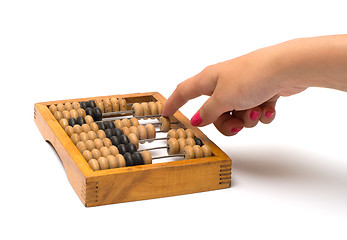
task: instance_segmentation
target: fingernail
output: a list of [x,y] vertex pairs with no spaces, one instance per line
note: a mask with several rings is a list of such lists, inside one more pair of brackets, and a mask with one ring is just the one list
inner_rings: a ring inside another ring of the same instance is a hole
[[191,121],[190,121],[193,126],[197,126],[201,124],[202,120],[200,116],[200,113],[198,112],[192,117]]
[[265,115],[265,117],[270,118],[272,118],[274,116],[274,112],[266,112]]
[[232,134],[236,134],[237,133],[241,130],[243,129],[241,128],[232,128],[231,131]]
[[258,119],[260,115],[260,112],[258,111],[251,111],[250,115],[250,119],[254,121]]

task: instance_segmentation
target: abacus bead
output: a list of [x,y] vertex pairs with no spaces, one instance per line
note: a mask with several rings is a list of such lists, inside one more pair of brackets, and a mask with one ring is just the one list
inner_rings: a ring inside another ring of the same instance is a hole
[[111,155],[110,155],[106,157],[106,161],[107,160],[109,164],[109,168],[111,169],[113,168],[117,168],[118,166],[115,156]]
[[[142,102],[141,105],[143,109],[143,116],[146,116],[151,115],[151,112],[147,102]],[[149,119],[146,117],[144,117],[144,119]]]
[[135,103],[132,105],[132,109],[134,112],[134,116],[137,117],[143,116],[144,110],[143,112],[143,108],[140,103]]
[[132,153],[136,152],[137,148],[136,147],[133,143],[128,143],[126,146],[126,151]]
[[109,165],[107,159],[104,157],[100,157],[99,159],[98,157],[98,162],[101,170],[109,169]]
[[74,131],[72,127],[71,126],[67,126],[65,129],[65,131],[69,137],[73,134],[74,134]]
[[126,166],[133,166],[134,165],[133,160],[131,154],[132,153],[127,152],[123,155],[126,162]]
[[111,154],[108,148],[109,147],[102,147],[101,149],[100,147],[100,152],[103,157],[106,157],[110,155]]
[[97,121],[101,121],[102,119],[102,110],[101,112],[100,108],[96,107],[91,111],[93,111],[93,115],[92,115],[94,120]]
[[160,126],[160,130],[163,131],[169,131],[171,126],[170,121],[168,118],[162,116],[159,118]]
[[60,111],[56,111],[54,114],[54,117],[58,120],[56,121],[60,121],[63,117],[62,113]]
[[57,110],[57,109],[56,105],[53,104],[49,106],[49,109],[53,115]]
[[142,140],[147,139],[147,132],[146,128],[142,125],[139,125],[138,128],[139,135],[139,139]]
[[131,133],[135,134],[137,138],[139,138],[139,134],[138,130],[136,126],[131,126],[129,129],[130,133],[128,135]]
[[202,158],[204,156],[203,153],[202,148],[198,145],[194,145],[193,148],[195,156],[195,158]]
[[114,112],[120,111],[119,110],[119,103],[117,98],[111,98],[112,110]]
[[177,138],[179,138],[178,135],[177,131],[174,129],[170,129],[172,130],[169,130],[167,134],[167,138],[170,138],[168,139],[173,138],[179,139]]
[[106,138],[111,138],[113,135],[113,130],[111,129],[106,129],[105,132]]
[[108,147],[112,145],[112,143],[110,139],[108,138],[103,138],[102,141],[105,147]]
[[88,115],[86,116],[85,117],[86,124],[87,124],[89,125],[95,121],[93,119],[92,116]]
[[124,144],[120,144],[117,146],[119,153],[123,155],[127,152],[126,147]]
[[178,128],[180,129],[177,129],[178,138],[187,138],[186,135],[186,133],[184,129],[182,128]]
[[193,159],[195,156],[194,151],[192,146],[186,146],[184,149],[185,159]]
[[95,148],[95,144],[93,140],[87,140],[85,143],[87,150],[91,151],[92,150]]
[[130,120],[125,118],[121,120],[123,127],[128,127],[128,129],[131,125],[130,121],[128,121]]
[[74,133],[80,134],[82,131],[82,127],[79,125],[74,125],[73,127]]
[[61,112],[64,112],[62,111],[66,110],[64,104],[60,103],[58,103],[57,106],[57,110]]
[[96,106],[94,100],[90,100],[87,102],[87,106],[93,108],[97,107]]
[[[150,109],[151,114],[149,115],[158,115],[158,110],[157,106],[155,102],[149,102],[148,105]],[[155,119],[155,117],[151,117],[151,119]]]
[[79,124],[81,126],[86,123],[84,117],[80,116],[76,119],[77,124]]
[[171,155],[178,154],[179,152],[179,145],[177,139],[173,138],[170,138],[167,143],[168,143],[168,146],[167,151],[169,155]]
[[85,124],[82,125],[81,128],[82,126],[82,131],[88,133],[90,130],[91,132],[91,129],[89,125],[85,123]]
[[101,169],[100,168],[98,161],[95,159],[90,159],[88,162],[89,166],[93,169],[92,170],[96,171]]
[[204,145],[200,138],[195,137],[194,140],[196,145],[203,146]]
[[65,102],[64,106],[65,104],[65,109],[69,111],[72,110],[73,107],[72,106],[71,102],[67,101],[68,102]]
[[85,110],[86,115],[88,115],[92,116],[94,120],[95,120],[93,112],[93,109],[88,107],[88,108],[85,109]]
[[124,134],[125,134],[122,130],[118,128],[114,128],[113,131],[113,135],[119,137]]
[[118,148],[116,146],[112,145],[110,147],[109,145],[109,150],[111,154],[111,155],[116,156],[118,154],[119,154]]
[[73,109],[71,110],[70,111],[70,117],[75,118],[75,120],[78,116],[78,114],[77,110]]
[[114,123],[115,127],[121,129],[123,126],[122,121],[119,119],[115,120]]
[[139,126],[139,122],[135,117],[131,117],[133,118],[130,118],[130,122],[131,126],[135,126],[135,127]]
[[123,134],[128,135],[130,134],[130,131],[128,127],[122,127],[122,129],[121,129],[123,133]]
[[105,98],[107,99],[103,99],[104,111],[107,112],[112,112],[112,104],[110,100],[111,99]]
[[186,145],[192,146],[196,145],[196,143],[193,138],[186,138],[185,141],[186,141]]
[[94,141],[95,145],[95,148],[98,149],[99,149],[104,146],[102,140],[98,138],[97,137]]
[[97,137],[96,133],[94,131],[90,131],[86,134],[88,135],[88,139],[89,139],[94,141]]
[[151,154],[147,151],[142,151],[141,154],[144,164],[152,164],[152,159]]
[[93,149],[91,152],[94,159],[99,159],[97,158],[101,157],[101,153],[100,150],[96,149]]
[[121,144],[127,145],[129,142],[129,141],[128,137],[124,134],[122,135],[121,135],[119,139]]
[[104,123],[105,122],[98,122],[97,124],[99,129],[101,130],[105,130],[106,129]]
[[77,113],[79,117],[80,116],[85,117],[86,115],[86,113],[84,109],[80,108],[81,109],[77,109]]
[[204,145],[200,148],[202,148],[203,154],[204,157],[208,157],[212,156],[212,152],[211,148],[207,145]]
[[96,133],[98,137],[98,138],[102,139],[106,137],[105,131],[101,130],[98,130]]
[[143,165],[144,163],[144,162],[140,153],[138,152],[133,152],[131,155],[133,162],[134,165]]
[[70,138],[71,138],[72,142],[76,145],[79,141],[81,141],[80,137],[78,136],[80,135],[73,133],[75,134],[72,134]]
[[63,118],[68,119],[72,116],[71,115],[69,111],[65,110],[63,111],[62,112]]
[[59,121],[59,122],[63,129],[65,129],[68,125],[69,127],[68,120],[64,118],[63,118]]
[[77,110],[77,109],[81,108],[79,103],[75,101],[75,102],[72,103],[72,105],[73,109]]
[[106,112],[104,110],[104,105],[101,99],[96,99],[95,101],[96,107],[98,107],[101,111],[102,113]]
[[130,133],[128,136],[129,142],[134,144],[138,150],[139,144],[138,138],[134,133]]
[[194,138],[195,136],[194,132],[190,129],[187,129],[185,130],[187,138]]
[[94,122],[90,124],[90,127],[92,131],[97,132],[99,130],[98,125]]
[[82,132],[79,134],[80,140],[81,141],[85,142],[89,140],[89,139],[88,135],[84,132]]
[[85,110],[87,110],[85,109],[89,106],[87,106],[87,102],[86,101],[82,101],[81,103],[80,101],[80,107]]
[[68,124],[73,127],[76,123],[76,119],[74,118],[69,118],[68,120]]
[[104,122],[104,125],[106,129],[114,129],[115,127],[114,123],[111,121],[108,121]]
[[125,99],[124,98],[120,98],[118,99],[120,110],[121,111],[126,111],[127,109],[127,103]]
[[184,147],[187,145],[185,139],[181,138],[178,139],[179,149],[179,153],[182,154],[183,154],[184,150]]
[[162,113],[163,108],[163,104],[161,102],[157,101],[156,103],[158,108],[158,114],[161,115]]
[[118,153],[115,157],[117,162],[118,167],[125,167],[126,165],[126,163],[123,155],[119,154]]
[[156,134],[156,132],[154,126],[151,124],[146,124],[145,127],[147,131],[147,137],[148,139],[155,138]]
[[93,156],[91,152],[92,151],[86,150],[85,150],[82,154],[85,159],[87,162],[91,159],[93,158]]
[[113,145],[117,147],[118,147],[118,146],[120,143],[119,138],[116,136],[112,136],[110,139]]
[[86,149],[87,151],[86,144],[84,142],[80,141],[76,144],[76,146],[81,153],[83,153]]

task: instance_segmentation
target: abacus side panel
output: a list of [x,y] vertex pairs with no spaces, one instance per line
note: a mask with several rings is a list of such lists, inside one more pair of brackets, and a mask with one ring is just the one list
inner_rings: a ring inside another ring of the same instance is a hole
[[[62,162],[67,176],[70,183],[83,204],[85,204],[86,186],[86,176],[82,173],[86,168],[81,166],[81,164],[76,164],[75,160],[81,161],[80,157],[78,156],[79,152],[76,155],[75,148],[72,142],[50,112],[46,106],[39,104],[35,104],[35,122],[43,137],[46,141],[50,142],[53,147],[59,156]],[[92,169],[85,171],[86,175],[91,173]],[[85,162],[86,167],[90,167]]]
[[231,187],[230,184],[231,163],[230,159],[219,160],[207,161],[194,164],[179,164],[141,170],[137,170],[126,172],[114,173],[114,174],[91,177],[87,179],[87,184],[93,184],[94,190],[91,196],[86,198],[92,199],[86,205],[87,207],[133,201],[158,198],[207,191]]

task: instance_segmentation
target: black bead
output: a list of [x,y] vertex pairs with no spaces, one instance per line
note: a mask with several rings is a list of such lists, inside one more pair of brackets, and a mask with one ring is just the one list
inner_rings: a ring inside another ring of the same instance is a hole
[[136,165],[143,165],[144,163],[142,156],[139,152],[135,151],[136,152],[133,152],[131,156],[132,156],[133,164]]
[[103,122],[99,122],[97,123],[99,130],[105,130],[106,129],[104,123]]
[[68,123],[72,128],[76,123],[77,125],[76,121],[78,121],[74,118],[70,118],[68,119]]
[[124,158],[126,162],[126,166],[133,166],[134,165],[132,157],[130,153],[128,152],[127,151],[124,155]]
[[79,116],[79,118],[78,116],[76,120],[77,124],[78,124],[82,126],[82,125],[86,123],[86,122],[83,116]]
[[112,136],[110,139],[113,145],[117,147],[119,146],[120,142],[118,137],[116,136]]
[[108,129],[114,129],[115,127],[114,123],[111,121],[106,121],[105,123],[104,121],[105,128]]
[[113,132],[112,129],[106,129],[105,132],[107,138],[111,138],[113,136]]
[[128,137],[124,134],[120,136],[119,139],[121,144],[127,145],[129,142],[129,141]]
[[132,153],[136,152],[137,149],[135,144],[131,143],[128,143],[126,146],[126,151]]
[[127,152],[126,146],[123,144],[119,144],[117,147],[120,154],[123,155]]
[[113,135],[119,137],[122,135],[123,135],[123,131],[122,130],[118,128],[114,128],[113,131],[114,132]]
[[85,109],[89,106],[88,105],[86,101],[82,101],[81,103],[80,101],[80,107],[85,110],[87,110]]
[[96,107],[94,108],[93,109],[93,115],[94,121],[101,121],[102,119],[102,112],[100,108]]
[[96,106],[95,102],[93,100],[89,100],[87,104],[89,106],[87,107],[93,108],[97,107]]
[[85,110],[86,115],[89,115],[93,117],[94,120],[94,118],[92,108],[87,107]]
[[196,137],[194,137],[194,142],[195,140],[196,145],[203,146],[203,142],[201,141],[202,140]]

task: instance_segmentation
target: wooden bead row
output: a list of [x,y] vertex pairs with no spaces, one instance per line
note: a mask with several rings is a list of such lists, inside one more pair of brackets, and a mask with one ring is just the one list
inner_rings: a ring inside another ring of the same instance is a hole
[[127,109],[127,103],[125,99],[123,98],[106,98],[102,99],[95,99],[94,101],[96,105],[96,107],[100,108],[101,112],[104,113],[111,112],[126,111]]
[[56,104],[58,105],[53,104],[49,106],[49,109],[53,115],[56,111],[62,112],[65,111],[65,110],[70,111],[73,109],[77,110],[80,109],[80,105],[79,102],[76,101],[72,103],[68,101],[64,103],[66,104],[60,103]]
[[[139,117],[153,115],[161,115],[162,113],[163,105],[161,102],[157,101],[158,102],[150,102],[134,103],[132,106],[133,113],[135,117]],[[144,119],[149,119],[145,117],[144,117]],[[150,117],[153,119],[156,117]]]

